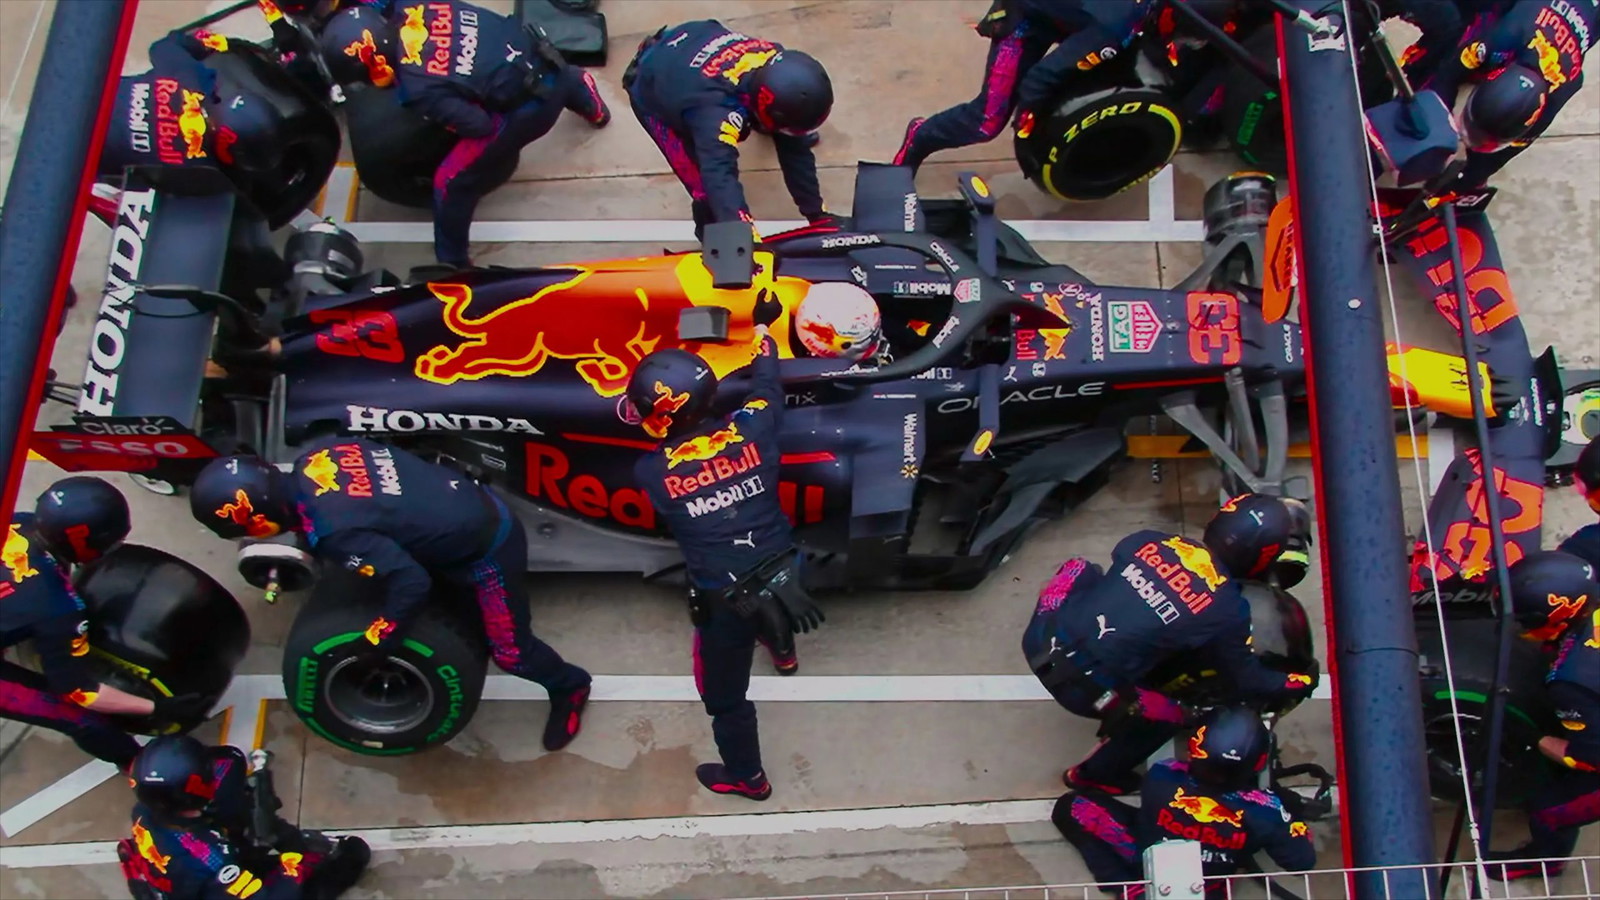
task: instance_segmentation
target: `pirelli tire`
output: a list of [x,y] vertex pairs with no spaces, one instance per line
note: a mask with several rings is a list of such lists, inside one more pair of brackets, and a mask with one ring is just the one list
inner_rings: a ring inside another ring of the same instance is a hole
[[[1458,803],[1462,794],[1462,774],[1455,730],[1458,725],[1473,769],[1480,765],[1489,721],[1489,698],[1493,694],[1497,656],[1496,620],[1489,618],[1447,620],[1454,686],[1445,674],[1443,648],[1437,621],[1431,613],[1420,617],[1416,628],[1421,659],[1420,686],[1431,795],[1437,798]],[[1556,719],[1545,695],[1544,676],[1549,664],[1534,644],[1514,638],[1509,669],[1496,808],[1520,808],[1550,768],[1537,748],[1538,740],[1555,729]]]
[[[402,105],[399,90],[359,85],[348,89],[343,109],[352,158],[362,185],[383,200],[399,205],[425,209],[431,207],[435,172],[458,141],[456,135]],[[509,180],[516,170],[518,159],[513,153],[490,178],[490,187],[497,187]]]
[[1180,115],[1173,100],[1163,91],[1146,87],[1113,86],[1065,99],[1051,114],[1039,118],[1028,138],[1016,137],[1014,149],[1024,175],[1048,193],[1069,201],[1101,200],[1146,181],[1166,166],[1178,149],[1184,136]]
[[363,653],[365,628],[381,613],[381,601],[359,577],[339,569],[325,573],[296,617],[285,644],[282,672],[286,695],[294,712],[312,731],[344,749],[368,755],[406,755],[448,742],[471,721],[481,698],[489,661],[479,620],[453,598],[437,594],[411,624],[401,645],[384,660],[373,660]]

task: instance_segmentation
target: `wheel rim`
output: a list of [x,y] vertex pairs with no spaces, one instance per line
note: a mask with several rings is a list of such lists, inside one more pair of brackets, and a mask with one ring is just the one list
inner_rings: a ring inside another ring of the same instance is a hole
[[[1447,789],[1452,796],[1459,796],[1462,786],[1463,767],[1457,751],[1455,729],[1459,721],[1462,742],[1470,758],[1479,752],[1487,724],[1482,716],[1464,710],[1458,714],[1446,712],[1429,719],[1425,725],[1425,743],[1429,770],[1436,789]],[[1531,773],[1517,770],[1515,754],[1508,753],[1513,739],[1511,735],[1503,735],[1499,761],[1499,796],[1496,804],[1505,802],[1508,796],[1518,796],[1526,791]]]
[[379,662],[353,657],[340,661],[329,672],[324,681],[324,695],[328,709],[339,722],[363,732],[386,735],[410,731],[425,722],[434,706],[434,689],[420,670],[408,661],[391,656]]

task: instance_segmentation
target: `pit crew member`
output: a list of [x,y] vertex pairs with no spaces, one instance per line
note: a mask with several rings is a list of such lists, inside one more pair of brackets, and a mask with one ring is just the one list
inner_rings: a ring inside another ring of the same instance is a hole
[[[893,163],[917,169],[931,153],[994,140],[1014,114],[1017,134],[1025,138],[1031,133],[1036,115],[1044,115],[1076,72],[1087,72],[1123,54],[1143,31],[1160,4],[1147,0],[1108,3],[1097,0],[995,0],[987,14],[977,23],[976,32],[992,41],[979,94],[972,100],[928,117],[911,119]],[[1234,15],[1235,0],[1190,0],[1189,5],[1220,25]]]
[[253,788],[247,783],[248,763],[242,751],[230,746],[207,747],[191,736],[159,736],[140,752],[129,774],[137,801],[131,812],[132,836],[118,842],[118,856],[134,900],[217,900],[293,900],[336,897],[355,884],[370,861],[370,849],[362,839],[350,835],[333,840],[316,832],[303,832],[274,815],[271,835],[252,834]]
[[[1188,740],[1189,761],[1170,759],[1153,764],[1145,776],[1138,811],[1100,792],[1069,792],[1058,800],[1051,821],[1079,851],[1096,880],[1103,884],[1136,881],[1142,878],[1142,853],[1147,847],[1166,840],[1192,840],[1201,843],[1204,874],[1210,878],[1237,873],[1254,854],[1264,850],[1285,872],[1313,869],[1317,855],[1308,823],[1292,818],[1275,792],[1257,785],[1268,760],[1270,738],[1256,711],[1243,706],[1226,706],[1208,712]],[[1228,897],[1227,881],[1215,880],[1207,883],[1207,897]]]
[[1558,113],[1583,84],[1583,60],[1594,43],[1595,30],[1600,24],[1600,6],[1590,0],[1532,0],[1500,4],[1474,21],[1451,56],[1445,57],[1417,87],[1434,90],[1453,108],[1462,86],[1474,86],[1458,118],[1468,152],[1466,166],[1456,181],[1457,190],[1475,190],[1548,129]]
[[833,103],[833,89],[825,68],[810,55],[731,30],[710,18],[661,29],[642,42],[623,79],[633,111],[691,197],[697,237],[709,223],[742,220],[754,224],[739,177],[739,146],[753,130],[772,137],[786,186],[799,212],[813,224],[832,225],[818,183],[811,135],[825,122]]
[[1550,762],[1548,776],[1534,791],[1528,805],[1530,840],[1517,848],[1489,853],[1490,860],[1549,860],[1542,863],[1488,865],[1490,877],[1499,880],[1560,876],[1565,864],[1560,860],[1573,855],[1581,827],[1600,821],[1600,629],[1600,583],[1596,583],[1596,568],[1580,558],[1558,551],[1542,551],[1523,558],[1510,568],[1512,606],[1524,639],[1543,642],[1552,655],[1545,687],[1560,726],[1539,740],[1538,749]]
[[762,766],[755,706],[747,697],[754,645],[760,639],[767,643],[781,672],[794,671],[793,634],[817,627],[824,619],[800,584],[800,558],[778,498],[780,451],[777,439],[785,398],[778,376],[777,347],[764,326],[757,326],[758,346],[751,366],[752,390],[737,409],[725,417],[712,414],[719,382],[709,366],[695,354],[677,348],[657,351],[641,360],[626,390],[647,434],[663,442],[636,464],[636,479],[681,546],[690,588],[690,616],[695,627],[694,656],[697,683],[722,761],[697,766],[696,777],[710,791],[765,801],[773,791]]
[[[370,10],[352,9],[333,17],[323,29],[322,46],[361,47],[371,40],[395,74],[404,104],[461,137],[435,172],[433,205],[435,256],[441,264],[460,267],[471,266],[468,246],[470,226],[476,207],[526,147],[549,132],[564,109],[573,111],[595,128],[605,127],[612,118],[591,74],[567,63],[548,40],[512,19],[459,0],[412,0],[395,3],[388,18],[389,28],[381,36]],[[380,68],[368,66],[369,78],[376,87],[385,79]]]
[[229,456],[212,461],[199,475],[190,494],[193,517],[223,539],[262,538],[300,530],[319,559],[371,580],[384,599],[382,613],[364,632],[373,654],[382,656],[399,646],[418,608],[428,601],[434,578],[474,589],[493,661],[505,672],[542,685],[550,696],[551,706],[542,745],[551,752],[565,747],[579,732],[581,713],[589,696],[591,676],[535,636],[530,629],[529,599],[523,582],[528,542],[522,525],[495,495],[461,474],[376,442],[354,438],[325,440],[310,445],[288,474],[254,456]]
[[170,721],[203,715],[210,706],[196,694],[151,701],[99,682],[89,665],[89,625],[85,607],[70,583],[68,567],[96,560],[123,542],[131,526],[126,499],[111,485],[98,477],[72,476],[53,483],[39,497],[33,512],[13,515],[4,540],[0,584],[0,651],[31,639],[43,673],[0,659],[0,716],[64,733],[85,752],[125,770],[140,748],[116,717],[156,715]]
[[[1591,509],[1600,515],[1600,435],[1590,441],[1578,458],[1574,473],[1574,484],[1583,494]],[[1581,558],[1600,571],[1600,521],[1582,527],[1560,544],[1558,549]]]
[[1236,580],[1260,577],[1271,568],[1290,540],[1294,520],[1282,500],[1248,493],[1226,503],[1207,525],[1201,545],[1178,535],[1146,530],[1129,535],[1116,545],[1107,572],[1081,558],[1065,561],[1045,588],[1021,644],[1030,667],[1061,705],[1077,715],[1102,719],[1102,743],[1062,776],[1068,787],[1125,795],[1139,788],[1134,769],[1178,731],[1187,715],[1180,705],[1163,694],[1140,686],[1140,679],[1164,661],[1178,654],[1202,656],[1233,682],[1236,698],[1278,708],[1310,695],[1317,682],[1317,673],[1284,673],[1265,668],[1251,652],[1251,612]]

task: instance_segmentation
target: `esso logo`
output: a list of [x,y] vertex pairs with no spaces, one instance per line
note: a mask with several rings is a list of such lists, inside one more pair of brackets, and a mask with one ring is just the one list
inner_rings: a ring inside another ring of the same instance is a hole
[[189,445],[175,441],[109,441],[90,439],[86,440],[66,439],[59,442],[61,449],[68,453],[79,453],[87,451],[130,456],[184,458],[195,455]]

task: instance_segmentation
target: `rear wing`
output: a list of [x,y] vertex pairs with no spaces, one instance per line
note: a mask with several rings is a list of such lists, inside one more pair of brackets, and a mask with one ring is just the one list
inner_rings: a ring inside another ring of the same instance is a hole
[[131,168],[123,186],[112,231],[105,285],[88,339],[85,366],[73,423],[33,433],[30,448],[67,471],[130,471],[157,477],[169,476],[174,461],[208,458],[217,454],[194,434],[201,428],[200,400],[217,326],[217,312],[183,299],[153,296],[145,291],[147,285],[181,285],[211,292],[239,291],[240,274],[229,258],[240,233],[260,233],[260,215],[235,193],[230,181],[215,171],[156,171]]

